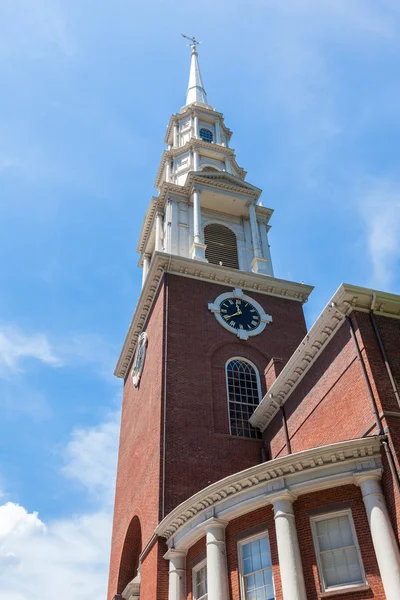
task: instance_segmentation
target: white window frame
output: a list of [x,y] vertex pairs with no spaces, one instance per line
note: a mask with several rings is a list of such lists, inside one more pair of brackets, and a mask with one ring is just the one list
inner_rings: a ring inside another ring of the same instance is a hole
[[[203,567],[207,567],[207,559],[205,559],[195,565],[192,569],[192,596],[193,600],[202,600],[206,598],[208,598],[208,586],[207,589],[207,594],[199,597],[197,595],[197,577],[198,573]],[[207,574],[207,579],[208,577],[208,572]]]
[[[316,557],[320,583],[322,592],[329,592],[345,590],[350,592],[351,590],[368,585],[366,578],[365,571],[359,545],[351,509],[344,509],[344,510],[329,512],[312,516],[310,518],[311,527],[314,546]],[[328,586],[325,581],[324,572],[321,560],[321,552],[319,546],[316,525],[317,521],[322,521],[340,517],[347,516],[349,520],[351,531],[353,538],[353,545],[356,549],[361,573],[363,580],[362,582],[354,583],[345,583],[333,586]]]
[[[247,544],[262,538],[266,537],[268,541],[271,556],[271,550],[269,534],[267,530],[250,536],[238,541],[237,547],[238,553],[239,578],[240,580],[240,596],[241,600],[246,600],[246,589],[245,582],[246,576],[244,575],[243,554],[243,546]],[[272,563],[271,559],[271,565],[272,581],[274,594],[274,598],[276,598],[274,578]]]
[[[232,434],[230,407],[229,384],[228,379],[228,372],[227,368],[229,363],[234,360],[242,361],[250,365],[254,370],[256,374],[258,395],[259,401],[258,406],[261,402],[262,398],[262,394],[260,377],[258,369],[254,363],[248,359],[241,356],[233,356],[226,361],[225,366],[225,375],[226,389],[228,409],[229,427],[229,434],[242,439],[254,440],[259,441],[262,437],[253,437],[237,436],[236,434]],[[254,428],[249,421],[250,427]]]

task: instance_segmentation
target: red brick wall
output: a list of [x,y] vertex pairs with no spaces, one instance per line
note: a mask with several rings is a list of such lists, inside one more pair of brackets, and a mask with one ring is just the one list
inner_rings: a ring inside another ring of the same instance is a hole
[[[113,530],[108,598],[121,591],[118,587],[118,579],[123,545],[131,520],[137,515],[140,521],[142,545],[146,545],[158,523],[159,515],[160,440],[163,356],[164,288],[162,285],[154,304],[146,328],[148,336],[148,346],[144,369],[139,389],[133,386],[130,374],[126,380],[124,390],[122,413]],[[150,586],[144,597],[148,600],[156,599],[156,583],[157,553],[151,552],[142,571],[142,587]],[[147,581],[146,576],[148,569],[151,574],[152,582]],[[154,572],[148,565],[152,563],[155,568]],[[135,553],[133,547],[130,552]]]
[[[285,403],[289,435],[293,452],[349,439],[359,438],[366,433],[370,434],[375,433],[373,413],[367,390],[347,323],[343,323],[340,328],[300,383]],[[265,430],[265,438],[271,449],[272,458],[286,454],[285,440],[279,413]]]
[[268,325],[263,333],[246,341],[241,341],[233,334],[223,328],[208,309],[208,303],[215,300],[218,295],[233,288],[176,276],[169,276],[168,357],[166,445],[167,458],[166,473],[166,513],[197,491],[215,481],[260,462],[261,442],[243,439],[230,436],[225,375],[225,365],[228,359],[237,356],[248,358],[257,366],[265,392],[263,372],[272,355],[288,359],[304,336],[306,331],[301,302],[254,293],[249,293],[273,318],[273,323]]

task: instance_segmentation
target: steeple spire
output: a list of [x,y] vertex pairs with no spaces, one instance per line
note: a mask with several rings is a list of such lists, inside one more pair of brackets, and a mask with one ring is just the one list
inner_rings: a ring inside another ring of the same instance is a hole
[[188,88],[186,96],[186,106],[196,102],[207,104],[207,96],[204,87],[201,75],[198,59],[198,54],[196,50],[197,43],[193,37],[193,42],[191,54],[191,61],[189,81]]

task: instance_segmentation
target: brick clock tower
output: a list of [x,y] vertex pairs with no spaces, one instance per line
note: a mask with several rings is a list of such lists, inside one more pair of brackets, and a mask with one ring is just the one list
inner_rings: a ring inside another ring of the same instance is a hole
[[[400,297],[342,285],[308,334],[302,308],[313,288],[274,277],[268,240],[269,222],[273,211],[260,203],[261,190],[245,180],[246,173],[238,164],[222,114],[209,106],[198,63],[197,42],[193,40],[188,91],[184,107],[171,117],[165,139],[166,146],[156,177],[157,195],[152,198],[145,215],[138,246],[143,273],[142,290],[114,374],[124,380],[124,389],[109,582],[108,600],[310,600],[338,594],[351,600],[366,598],[400,599],[400,558],[393,526],[400,511],[397,449],[387,435],[389,413],[400,438],[400,396],[381,351],[385,342],[374,341],[382,326],[394,353],[400,342]],[[381,307],[375,333],[366,320],[370,307]],[[372,377],[379,372],[382,378],[375,384]]]
[[[145,216],[138,246],[143,274],[143,288],[116,369],[116,375],[124,379],[124,388],[109,590],[109,598],[121,593],[137,573],[140,553],[146,552],[140,565],[141,599],[162,598],[160,571],[167,567],[164,544],[154,541],[153,534],[159,522],[175,507],[200,489],[234,472],[259,463],[264,450],[260,434],[247,420],[265,392],[264,368],[273,356],[287,360],[307,332],[302,307],[312,289],[308,286],[274,278],[268,239],[269,221],[273,211],[259,202],[261,190],[245,181],[246,172],[237,164],[234,150],[230,146],[231,132],[224,123],[223,115],[209,105],[201,76],[196,49],[193,45],[186,105],[171,118],[165,139],[166,147],[154,182],[159,194],[152,198]],[[236,384],[240,377],[249,379],[251,399],[242,396]]]

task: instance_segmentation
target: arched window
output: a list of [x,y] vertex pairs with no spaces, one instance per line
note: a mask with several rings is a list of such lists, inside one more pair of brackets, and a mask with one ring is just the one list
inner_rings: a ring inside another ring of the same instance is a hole
[[205,128],[201,128],[199,132],[200,138],[204,141],[211,143],[213,142],[213,134],[210,130]]
[[229,407],[230,429],[231,435],[255,439],[261,439],[261,432],[250,425],[249,419],[260,402],[260,388],[258,372],[252,364],[243,358],[234,358],[229,361],[226,366],[226,372],[228,396]]
[[232,268],[239,269],[238,255],[236,237],[235,233],[229,228],[219,224],[207,224],[204,230],[204,238],[206,246],[205,255],[209,263],[215,264]]
[[218,172],[218,169],[210,166],[206,166],[201,169],[202,172]]

